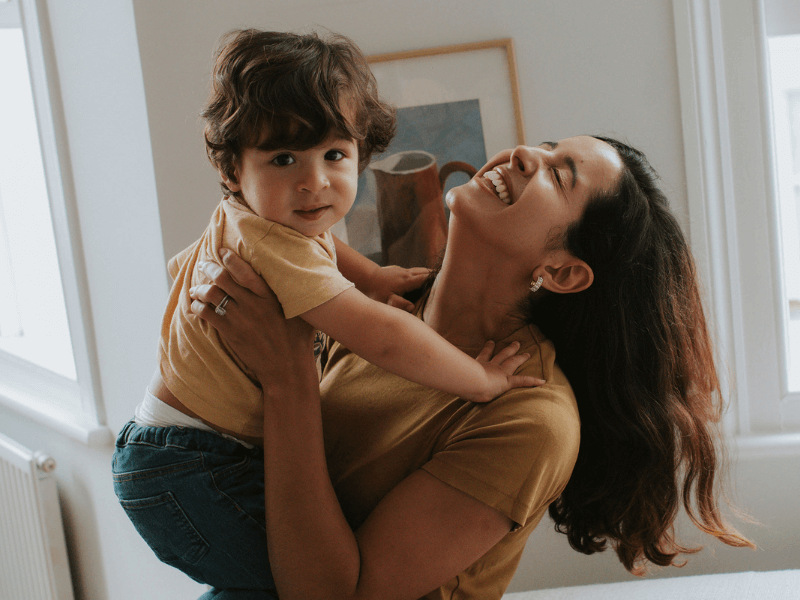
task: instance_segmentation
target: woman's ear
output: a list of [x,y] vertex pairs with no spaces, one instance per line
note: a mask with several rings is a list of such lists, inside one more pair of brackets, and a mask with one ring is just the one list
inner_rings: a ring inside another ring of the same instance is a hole
[[542,287],[550,291],[557,293],[574,293],[582,291],[588,288],[593,282],[593,272],[590,266],[584,261],[573,256],[571,256],[556,264],[548,265],[544,267],[544,279]]

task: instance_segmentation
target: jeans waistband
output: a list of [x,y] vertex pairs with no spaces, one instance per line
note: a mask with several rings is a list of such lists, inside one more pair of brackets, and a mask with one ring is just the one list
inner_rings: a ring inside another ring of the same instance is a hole
[[231,453],[247,455],[254,457],[262,457],[262,450],[258,447],[248,447],[237,440],[214,431],[205,431],[193,428],[177,426],[161,427],[142,426],[131,420],[122,429],[117,437],[116,446],[121,448],[129,444],[138,444],[159,447],[172,447],[198,451]]

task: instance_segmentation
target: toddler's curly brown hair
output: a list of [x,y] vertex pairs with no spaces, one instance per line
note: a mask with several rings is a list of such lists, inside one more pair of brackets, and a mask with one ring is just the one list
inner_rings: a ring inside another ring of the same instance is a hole
[[[359,150],[359,173],[365,168],[374,154],[384,151],[394,135],[396,126],[395,109],[378,97],[377,85],[363,54],[353,42],[344,36],[332,34],[324,40],[317,33],[301,34],[244,29],[232,31],[222,37],[216,51],[210,96],[201,115],[205,122],[204,133],[208,158],[218,171],[232,181],[236,181],[234,172],[238,156],[243,148],[257,145],[262,148],[304,150],[316,146],[332,134],[355,140]],[[222,182],[223,194],[238,197]]]

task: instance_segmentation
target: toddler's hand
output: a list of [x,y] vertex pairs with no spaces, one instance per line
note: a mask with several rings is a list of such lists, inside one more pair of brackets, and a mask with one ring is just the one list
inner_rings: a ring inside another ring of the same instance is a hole
[[403,298],[404,294],[420,287],[425,281],[429,274],[429,270],[423,267],[405,268],[397,266],[389,266],[376,269],[366,285],[367,289],[360,290],[366,295],[374,300],[411,312],[414,307],[413,303]]
[[464,398],[477,402],[485,402],[493,399],[511,389],[519,387],[533,387],[542,385],[546,383],[544,379],[525,375],[514,375],[515,370],[531,357],[528,353],[517,354],[520,347],[519,342],[513,342],[492,357],[495,344],[489,340],[476,358],[486,372],[487,378],[487,387],[483,392],[471,398]]

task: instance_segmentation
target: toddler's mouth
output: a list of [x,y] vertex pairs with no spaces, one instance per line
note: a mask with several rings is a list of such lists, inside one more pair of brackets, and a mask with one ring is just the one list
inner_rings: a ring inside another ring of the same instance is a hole
[[318,207],[315,208],[302,210],[300,209],[294,211],[299,217],[306,220],[313,221],[317,220],[322,217],[330,206],[327,205]]

